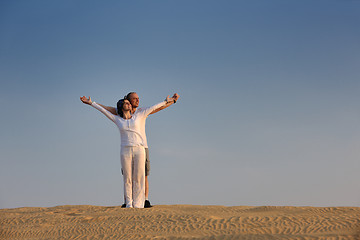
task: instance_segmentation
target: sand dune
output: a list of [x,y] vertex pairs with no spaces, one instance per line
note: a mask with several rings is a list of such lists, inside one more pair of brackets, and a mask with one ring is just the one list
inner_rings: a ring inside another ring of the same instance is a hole
[[212,206],[176,205],[162,205],[147,209],[123,209],[117,206],[113,207],[91,206],[84,205],[76,206],[60,206],[48,208],[30,208],[0,209],[0,239],[103,239],[325,239],[360,239],[360,207],[328,207],[324,208],[306,207],[250,207],[242,206],[234,207]]

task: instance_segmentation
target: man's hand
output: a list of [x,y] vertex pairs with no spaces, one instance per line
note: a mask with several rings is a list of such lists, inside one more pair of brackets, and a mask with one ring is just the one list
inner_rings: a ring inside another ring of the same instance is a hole
[[170,103],[170,104],[174,103],[178,100],[179,96],[176,92],[170,99],[170,95],[169,94],[166,98],[167,105],[168,104]]
[[90,95],[87,99],[85,96],[81,96],[83,97],[80,97],[80,100],[85,104],[91,105],[92,103],[92,101]]
[[175,93],[172,98],[173,98],[173,100],[177,101],[179,97],[180,96],[176,93]]

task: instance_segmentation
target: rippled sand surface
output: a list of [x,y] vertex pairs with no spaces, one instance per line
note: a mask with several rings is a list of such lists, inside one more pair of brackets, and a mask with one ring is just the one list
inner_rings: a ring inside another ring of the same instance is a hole
[[113,207],[91,206],[86,205],[74,206],[60,206],[48,208],[30,208],[0,209],[0,239],[37,239],[168,239],[300,239],[349,239],[360,240],[360,207],[328,207],[324,208],[306,207],[251,207],[241,206],[235,207],[213,206],[179,205],[161,205],[148,209],[123,209],[117,206]]

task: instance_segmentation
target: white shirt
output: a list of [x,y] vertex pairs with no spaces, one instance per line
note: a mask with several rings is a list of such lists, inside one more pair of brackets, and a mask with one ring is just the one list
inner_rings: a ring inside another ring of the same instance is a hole
[[[142,118],[142,120],[140,126],[140,133],[142,137],[144,146],[146,148],[148,148],[147,141],[146,133],[145,128],[146,124],[146,120],[149,115],[152,111],[147,115],[147,117],[146,118]],[[137,108],[134,114],[140,113],[147,110],[146,106],[145,108]],[[115,108],[115,109],[117,113],[117,108]]]
[[163,101],[151,107],[143,108],[139,109],[134,113],[130,119],[123,119],[122,117],[113,114],[102,107],[95,102],[93,102],[91,106],[92,106],[100,111],[112,121],[116,124],[120,132],[121,140],[121,146],[142,146],[147,147],[147,142],[145,132],[145,125],[146,119],[149,114],[156,109],[162,107],[167,103]]
[[[146,132],[145,130],[146,120],[149,115],[152,111],[146,116],[146,117],[141,120],[140,129],[140,133],[142,137],[144,146],[146,148],[148,148],[147,141]],[[144,110],[145,112],[147,108],[137,108],[134,114],[138,114],[139,112],[141,115]]]

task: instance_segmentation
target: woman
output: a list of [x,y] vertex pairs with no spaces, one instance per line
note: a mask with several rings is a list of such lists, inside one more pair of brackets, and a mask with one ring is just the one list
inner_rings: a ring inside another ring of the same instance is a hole
[[131,110],[132,108],[130,102],[126,99],[119,100],[117,104],[118,115],[114,115],[92,100],[84,96],[79,99],[84,103],[90,105],[100,111],[112,121],[116,124],[120,132],[121,140],[121,163],[123,172],[124,188],[125,202],[127,208],[143,208],[145,199],[145,150],[140,126],[142,121],[153,111],[165,105],[165,104],[174,99],[168,96],[165,101],[159,103],[151,107],[145,108],[145,110],[131,115]]

